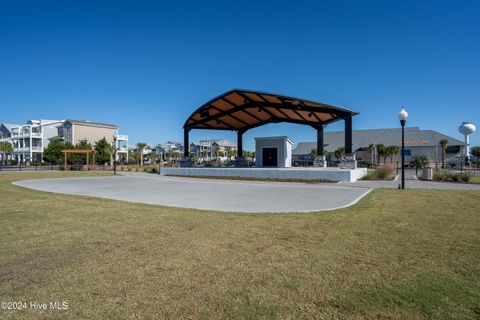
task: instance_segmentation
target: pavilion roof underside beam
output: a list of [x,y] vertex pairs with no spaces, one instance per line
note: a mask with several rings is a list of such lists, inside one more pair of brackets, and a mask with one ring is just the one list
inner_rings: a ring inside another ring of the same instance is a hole
[[255,127],[270,123],[275,123],[286,122],[309,125],[315,127],[337,121],[343,119],[349,115],[356,115],[357,113],[353,111],[316,102],[266,93],[241,90],[233,90],[210,101],[199,108],[188,118],[184,126],[186,128],[195,129],[232,130],[245,131]]

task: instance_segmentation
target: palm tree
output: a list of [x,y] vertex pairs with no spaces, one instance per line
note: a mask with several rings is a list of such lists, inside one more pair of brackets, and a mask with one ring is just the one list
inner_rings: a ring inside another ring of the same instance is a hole
[[345,153],[345,148],[343,147],[341,147],[337,149],[334,153],[334,154],[337,159],[337,160],[341,160],[341,159]]
[[171,163],[175,163],[174,162],[177,158],[178,154],[179,153],[172,150],[169,150],[166,154],[167,157],[169,162]]
[[317,155],[317,150],[316,148],[312,148],[310,151],[310,155],[312,159],[315,159]]
[[228,152],[228,157],[231,159],[235,157],[236,153],[234,149],[230,148],[229,150],[228,148],[227,154]]
[[136,164],[138,163],[139,159],[139,154],[140,153],[136,152],[129,151],[129,155],[128,158],[130,163],[132,163],[132,162]]
[[477,165],[480,164],[480,146],[476,146],[472,148],[471,149],[471,154],[477,158],[476,163],[477,161]]
[[386,164],[386,160],[389,155],[390,150],[389,150],[387,146],[386,146],[383,151],[382,153],[383,159],[383,163]]
[[0,150],[2,153],[2,159],[4,164],[6,165],[6,157],[7,153],[12,153],[13,151],[13,147],[9,142],[5,141],[1,142],[0,143]]
[[217,161],[221,160],[222,159],[220,158],[224,156],[224,152],[217,148],[214,152],[215,160]]
[[153,152],[149,154],[149,156],[151,163],[156,164],[158,163],[159,159],[159,155],[155,153],[154,154]]
[[416,174],[418,174],[418,168],[423,168],[429,165],[429,161],[427,157],[422,155],[416,155],[415,157],[414,155],[410,161],[410,162],[411,165],[415,166],[416,170]]
[[400,147],[394,145],[390,145],[385,148],[385,154],[389,156],[390,156],[390,162],[393,163],[393,157],[400,152]]
[[370,154],[370,165],[372,165],[374,160],[374,156],[373,152],[375,151],[375,145],[373,144],[369,144],[368,149],[368,150]]
[[143,160],[144,150],[147,145],[146,143],[140,142],[136,145],[138,151],[140,155],[140,166],[143,166]]
[[444,165],[445,160],[446,150],[448,145],[448,141],[447,139],[444,139],[440,140],[439,144],[442,151],[442,170],[445,166]]
[[385,160],[385,149],[386,149],[385,145],[381,144],[377,144],[376,143],[375,148],[377,152],[377,165],[380,165],[380,157],[383,156]]
[[399,146],[392,146],[393,157],[394,156],[395,156],[400,153],[401,149],[401,147]]

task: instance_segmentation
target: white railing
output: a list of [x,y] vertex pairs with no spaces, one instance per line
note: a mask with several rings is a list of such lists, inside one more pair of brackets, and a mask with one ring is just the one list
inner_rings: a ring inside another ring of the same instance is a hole
[[28,133],[21,133],[17,134],[13,133],[11,136],[12,139],[19,139],[33,137],[38,138],[42,138],[42,134],[37,132],[30,133],[26,132]]
[[41,152],[43,151],[42,147],[38,146],[28,147],[29,146],[25,147],[20,147],[14,148],[14,152],[17,153],[22,153],[22,152],[26,153],[30,152],[30,150],[34,152]]
[[121,153],[128,153],[128,148],[126,147],[120,147],[119,149],[118,147],[118,152]]
[[128,135],[117,135],[117,141],[128,141]]

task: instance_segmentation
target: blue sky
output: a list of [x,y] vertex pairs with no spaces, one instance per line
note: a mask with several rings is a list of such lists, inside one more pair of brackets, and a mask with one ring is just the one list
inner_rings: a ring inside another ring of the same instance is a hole
[[[459,138],[457,128],[464,119],[480,124],[480,2],[475,1],[331,1],[25,1],[0,1],[0,122],[21,123],[31,118],[55,119],[70,118],[115,123],[121,127],[121,132],[130,135],[131,142],[143,141],[151,143],[182,139],[184,122],[194,109],[214,96],[233,88],[257,89],[301,97],[355,109],[361,114],[354,118],[354,129],[398,127],[397,113],[403,104],[410,114],[408,125],[437,130]],[[255,136],[288,135],[295,142],[315,140],[315,131],[307,126],[277,124],[257,128],[247,133],[244,142],[246,149],[252,149]],[[232,133],[194,130],[190,139],[235,137]],[[480,131],[472,135],[472,144],[480,145]],[[343,123],[328,126],[327,130],[343,129]]]

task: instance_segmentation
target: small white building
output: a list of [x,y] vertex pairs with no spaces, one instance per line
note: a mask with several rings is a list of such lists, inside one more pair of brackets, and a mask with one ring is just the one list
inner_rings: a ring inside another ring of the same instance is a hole
[[259,137],[255,138],[255,159],[255,166],[259,168],[262,167],[277,167],[282,168],[291,167],[292,151],[292,147],[293,143],[288,137],[284,136],[280,136],[278,137]]

